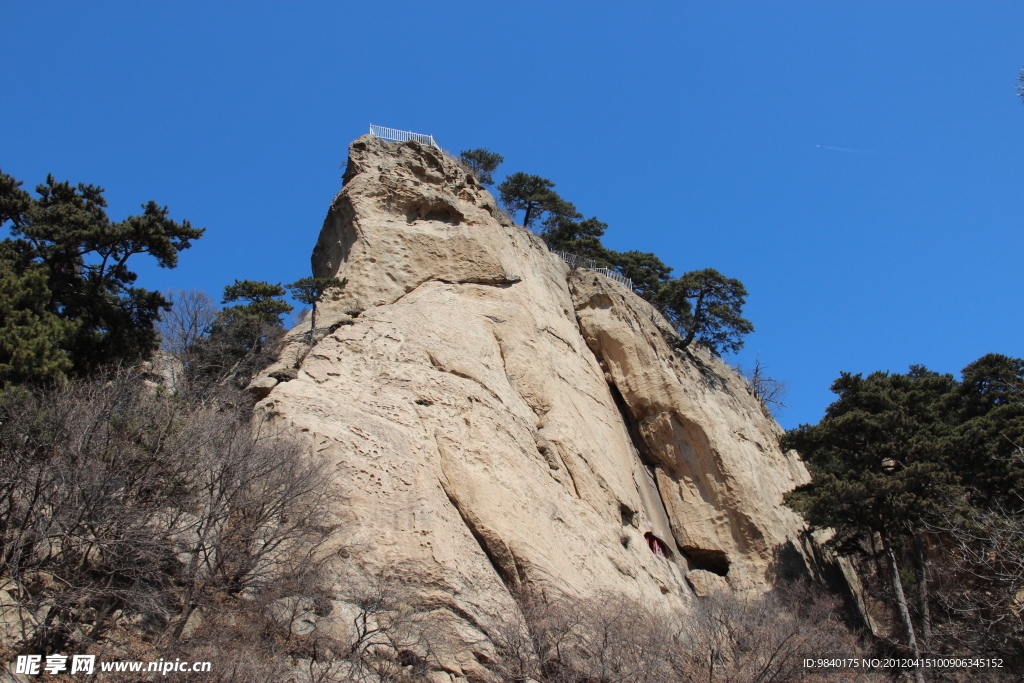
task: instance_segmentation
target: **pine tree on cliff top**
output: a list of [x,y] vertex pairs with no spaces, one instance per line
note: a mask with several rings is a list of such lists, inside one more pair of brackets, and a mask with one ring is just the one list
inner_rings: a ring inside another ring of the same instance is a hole
[[303,303],[311,306],[311,314],[310,341],[315,332],[317,305],[325,293],[331,289],[342,289],[347,283],[347,279],[306,277],[286,286],[294,298]]
[[575,209],[554,192],[555,183],[539,176],[518,172],[509,176],[498,187],[502,204],[511,212],[524,211],[524,216],[522,225],[527,228],[531,228],[534,222],[540,218],[542,214],[551,212],[574,213]]
[[739,280],[727,278],[716,270],[711,268],[690,272],[661,286],[658,291],[656,301],[671,322],[683,336],[681,346],[685,348],[695,341],[718,355],[724,352],[735,353],[744,346],[743,337],[753,331],[753,325],[741,315],[747,292]]
[[460,160],[466,168],[468,168],[481,185],[488,186],[494,184],[493,173],[504,160],[504,157],[485,148],[460,151]]

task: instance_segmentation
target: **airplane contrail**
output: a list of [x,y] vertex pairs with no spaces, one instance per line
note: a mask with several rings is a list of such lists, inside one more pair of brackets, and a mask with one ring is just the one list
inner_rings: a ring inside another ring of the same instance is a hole
[[865,150],[849,148],[831,146],[818,144],[816,147],[823,149],[835,151],[846,152],[859,153],[870,154],[874,154],[875,152],[871,150]]

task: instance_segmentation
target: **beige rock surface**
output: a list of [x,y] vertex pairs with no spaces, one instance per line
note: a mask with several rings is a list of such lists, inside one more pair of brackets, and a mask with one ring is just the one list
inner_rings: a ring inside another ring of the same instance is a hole
[[698,598],[709,597],[721,592],[727,592],[731,589],[726,578],[718,575],[709,571],[698,569],[694,569],[686,573],[686,580]]
[[[662,608],[685,610],[696,598],[684,574],[693,568],[717,572],[714,582],[740,590],[766,590],[779,565],[780,551],[794,553],[801,524],[781,503],[782,494],[808,478],[802,464],[777,447],[778,429],[730,368],[703,352],[680,356],[664,341],[669,327],[652,308],[621,285],[591,271],[572,271],[535,236],[507,220],[486,191],[449,156],[415,142],[396,144],[365,136],[352,143],[345,185],[330,208],[313,256],[315,275],[348,277],[348,286],[319,307],[317,343],[308,349],[302,325],[267,376],[298,365],[297,377],[269,386],[258,405],[310,443],[311,452],[332,467],[343,533],[337,542],[351,547],[357,574],[389,574],[432,604],[473,651],[484,652],[503,617],[516,609],[508,588],[527,583],[582,597],[610,591]],[[461,655],[450,673],[468,674],[476,659]],[[648,545],[657,540],[663,557]]]

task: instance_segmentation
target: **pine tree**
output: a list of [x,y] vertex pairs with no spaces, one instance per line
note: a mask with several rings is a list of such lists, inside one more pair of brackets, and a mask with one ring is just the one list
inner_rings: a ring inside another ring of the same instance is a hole
[[664,285],[668,283],[673,269],[662,262],[654,253],[634,251],[624,252],[609,252],[609,259],[613,264],[616,270],[632,281],[634,291],[643,298],[656,303],[658,295]]
[[1024,360],[999,354],[987,354],[964,368],[955,401],[947,410],[956,416],[958,422],[956,437],[956,454],[948,466],[958,473],[961,480],[972,492],[971,500],[975,506],[1000,507],[1018,513],[1024,505],[1024,456]]
[[224,312],[239,318],[246,318],[279,326],[283,324],[282,316],[292,311],[293,307],[280,299],[287,293],[280,283],[273,284],[262,281],[236,280],[234,284],[225,287],[222,303],[231,303],[239,301],[248,302],[225,308]]
[[739,280],[726,278],[714,268],[690,272],[663,285],[657,294],[657,302],[670,321],[683,335],[681,346],[685,348],[695,341],[719,355],[724,352],[736,353],[744,344],[742,337],[753,331],[753,325],[741,315],[747,292]]
[[72,365],[67,353],[55,342],[66,338],[74,332],[75,323],[61,318],[46,309],[50,297],[45,270],[38,265],[19,269],[13,259],[3,258],[4,244],[0,243],[0,392],[7,386],[31,382],[59,382]]
[[502,204],[511,212],[524,211],[523,227],[529,228],[545,213],[551,212],[567,214],[575,212],[575,208],[563,200],[553,189],[556,184],[546,178],[520,172],[508,176],[498,188]]
[[502,156],[485,148],[460,151],[460,159],[482,186],[494,185],[493,173],[504,160]]
[[207,335],[188,354],[193,360],[193,375],[205,381],[224,382],[229,381],[243,387],[258,370],[269,362],[277,342],[283,334],[282,316],[292,311],[293,307],[281,299],[287,293],[281,285],[261,281],[238,280],[225,288],[222,302],[236,304],[220,310]]
[[[914,365],[906,375],[877,372],[866,377],[843,372],[831,388],[840,397],[827,408],[825,417],[817,426],[803,425],[787,433],[781,445],[798,450],[812,472],[813,481],[786,495],[785,502],[803,515],[813,528],[833,528],[837,533],[834,541],[842,554],[860,551],[875,539],[879,539],[909,650],[917,657],[921,648],[911,616],[898,559],[905,549],[921,544],[921,557],[927,557],[922,536],[928,524],[944,518],[953,502],[963,498],[963,489],[949,464],[957,446],[955,419],[949,409],[956,401],[959,386],[951,375],[942,375]],[[925,560],[919,568],[921,603],[928,606]]]
[[316,315],[318,302],[329,289],[342,289],[347,283],[347,279],[307,277],[285,286],[296,300],[311,306],[311,319],[310,338],[311,342],[316,328]]
[[544,222],[540,235],[550,249],[567,252],[597,261],[600,267],[611,267],[610,253],[603,245],[600,238],[604,235],[608,225],[594,217],[580,221],[582,214],[576,212],[574,207],[570,205],[564,207],[555,207],[561,209],[556,213],[550,214]]
[[[13,237],[2,242],[5,261],[18,277],[26,277],[40,285],[44,280],[48,299],[38,308],[39,299],[16,294],[22,288],[9,280],[6,291],[6,325],[15,311],[35,311],[20,319],[25,324],[34,317],[36,333],[53,335],[49,340],[56,348],[38,356],[40,377],[55,374],[50,365],[62,352],[76,372],[84,372],[100,365],[135,361],[147,357],[157,346],[156,320],[169,303],[160,293],[133,286],[138,276],[128,268],[129,259],[142,253],[152,256],[160,267],[174,268],[179,254],[203,234],[203,229],[192,228],[188,221],[176,222],[168,218],[168,210],[151,201],[143,205],[143,213],[112,223],[105,212],[107,204],[100,186],[55,181],[52,176],[36,188],[38,199],[21,189],[22,182],[0,172],[0,225],[9,224]],[[69,324],[59,326],[47,316],[53,316]],[[26,367],[22,367],[21,376],[34,374]]]

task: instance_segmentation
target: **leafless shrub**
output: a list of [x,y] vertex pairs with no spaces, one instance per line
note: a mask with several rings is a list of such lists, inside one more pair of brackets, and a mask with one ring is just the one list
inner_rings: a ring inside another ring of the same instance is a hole
[[[238,392],[174,395],[147,387],[135,372],[119,372],[98,380],[74,382],[61,391],[11,391],[0,398],[0,577],[4,591],[3,654],[88,651],[106,659],[214,661],[216,670],[205,675],[172,673],[162,680],[232,683],[291,680],[321,683],[419,681],[436,661],[430,612],[391,581],[380,580],[337,596],[327,590],[326,572],[333,561],[321,548],[336,526],[329,522],[326,477],[295,444],[276,432],[268,421],[251,421],[250,403]],[[352,623],[346,635],[324,625],[329,616]],[[109,675],[105,680],[140,681],[128,673]]]
[[788,391],[784,381],[768,377],[767,372],[768,366],[764,365],[757,355],[754,367],[750,370],[744,370],[739,364],[734,368],[743,379],[751,393],[758,401],[765,413],[776,417],[783,410],[790,407],[784,400]]
[[931,651],[946,654],[1004,659],[1009,668],[1019,672],[1024,671],[1024,516],[1000,507],[931,527],[940,549],[931,560],[931,637],[927,645]]
[[[396,581],[372,576],[366,583],[337,597],[325,591],[320,577],[301,586],[280,586],[276,592],[264,593],[254,599],[220,609],[190,637],[177,643],[173,652],[193,660],[205,658],[221,664],[213,680],[222,683],[293,680],[308,683],[388,683],[426,681],[428,673],[438,667],[434,644],[440,639],[433,625],[431,611],[408,594]],[[172,674],[165,681],[193,681],[188,675]],[[320,628],[328,615],[335,621],[333,630]],[[349,627],[339,632],[339,622]],[[208,675],[200,680],[212,680]]]
[[[781,587],[758,599],[719,594],[699,600],[694,615],[680,622],[672,657],[675,680],[693,682],[713,680],[734,683],[760,683],[770,681],[802,681],[849,680],[859,673],[848,669],[819,671],[803,668],[804,658],[855,658],[861,650],[857,639],[841,621],[839,601],[805,583]],[[872,675],[860,673],[858,680],[872,680]]]
[[21,651],[56,651],[91,648],[115,628],[128,629],[159,647],[172,648],[199,615],[209,623],[230,606],[279,593],[318,568],[318,548],[331,529],[323,525],[326,487],[323,473],[303,456],[299,447],[263,423],[251,423],[246,401],[190,400],[145,388],[134,372],[122,371],[97,380],[79,381],[59,391],[11,391],[0,398],[0,577],[10,598],[19,633],[8,633],[8,644]]
[[804,667],[804,658],[857,656],[862,650],[857,638],[841,621],[839,601],[806,584],[781,588],[758,599],[722,593],[697,600],[690,614],[671,615],[618,596],[608,595],[584,601],[547,596],[530,590],[517,593],[521,613],[518,620],[510,620],[501,630],[499,641],[501,656],[496,668],[503,681],[553,683],[588,681],[607,683],[664,683],[720,681],[724,683],[810,682],[830,680],[885,680],[880,674],[838,670],[818,671]]
[[545,683],[572,680],[573,666],[586,613],[578,602],[548,591],[529,586],[521,586],[512,590],[519,610],[505,617],[495,638],[499,651],[499,659],[495,667],[504,681],[516,682],[535,680]]
[[671,666],[673,634],[667,627],[667,615],[646,610],[639,604],[622,596],[606,595],[586,603],[587,617],[581,630],[580,647],[583,669],[592,680],[620,683],[640,683],[671,680]]
[[344,681],[370,681],[379,682],[417,680],[425,677],[437,660],[435,653],[440,637],[434,626],[429,609],[416,597],[402,588],[400,583],[383,575],[345,596],[344,604],[348,606],[352,625],[347,638],[336,651],[340,661],[333,668],[344,675]]

